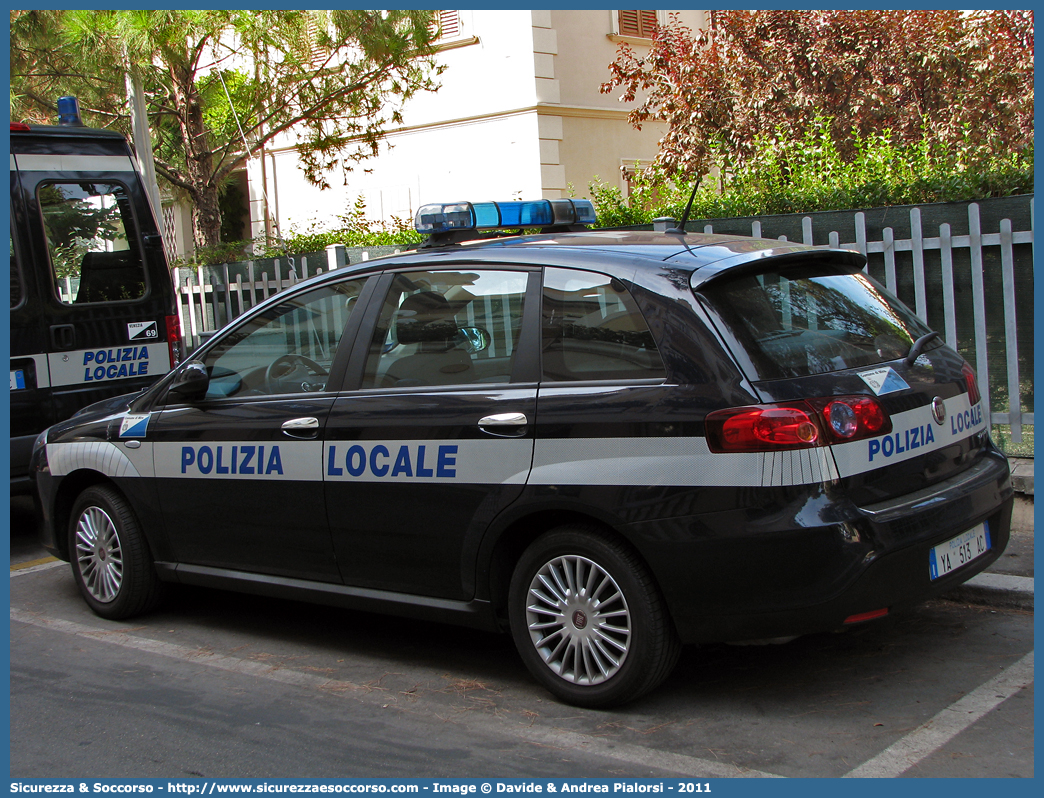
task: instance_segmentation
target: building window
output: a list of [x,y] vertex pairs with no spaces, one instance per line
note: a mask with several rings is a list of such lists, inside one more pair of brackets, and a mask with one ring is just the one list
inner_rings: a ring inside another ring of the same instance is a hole
[[618,10],[618,35],[642,38],[651,38],[658,23],[657,10]]

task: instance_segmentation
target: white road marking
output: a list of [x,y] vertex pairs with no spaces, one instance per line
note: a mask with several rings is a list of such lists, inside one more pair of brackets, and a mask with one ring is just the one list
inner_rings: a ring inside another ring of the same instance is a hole
[[24,567],[16,565],[11,567],[10,578],[52,569],[54,568],[68,565],[68,563],[54,559],[43,563]]
[[1000,674],[938,713],[934,717],[884,750],[879,754],[845,775],[846,778],[864,777],[879,778],[897,777],[926,758],[1018,691],[1033,683],[1033,666],[1034,656],[1032,651]]

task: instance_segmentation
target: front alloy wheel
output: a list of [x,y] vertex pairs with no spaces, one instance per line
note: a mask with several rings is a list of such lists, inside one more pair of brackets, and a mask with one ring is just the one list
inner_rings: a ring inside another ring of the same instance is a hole
[[98,484],[86,488],[77,498],[73,506],[68,529],[69,553],[74,577],[83,598],[96,614],[109,619],[122,619],[146,612],[154,607],[161,598],[162,584],[157,575],[150,550],[133,509],[124,496],[112,485]]
[[76,562],[85,588],[96,601],[109,604],[118,597],[123,580],[123,558],[118,531],[110,516],[99,506],[89,506],[83,512],[76,523]]

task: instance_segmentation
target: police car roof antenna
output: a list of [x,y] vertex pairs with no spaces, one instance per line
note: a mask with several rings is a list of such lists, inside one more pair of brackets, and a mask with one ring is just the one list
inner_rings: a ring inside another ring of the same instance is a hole
[[[248,158],[255,157],[246,138],[233,102],[224,80],[221,69],[216,69],[217,73],[230,107],[247,154]],[[296,266],[295,259],[291,257],[280,230],[278,218],[273,219],[277,240],[289,262],[291,269],[296,276]],[[261,190],[266,210],[270,207],[270,203],[264,182],[262,181]],[[213,53],[215,63],[220,62],[215,53]]]
[[694,201],[695,195],[701,183],[702,177],[696,179],[695,183],[693,188],[687,205],[683,213],[680,223],[675,227],[665,230],[665,233],[670,234],[685,235],[685,226]]

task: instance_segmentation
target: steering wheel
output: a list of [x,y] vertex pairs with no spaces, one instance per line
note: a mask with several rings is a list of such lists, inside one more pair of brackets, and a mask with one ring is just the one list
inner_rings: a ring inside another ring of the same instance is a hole
[[284,354],[272,361],[265,371],[264,380],[266,392],[270,394],[277,393],[320,390],[324,383],[316,383],[308,378],[314,376],[325,377],[329,374],[321,365],[305,356],[297,354]]

